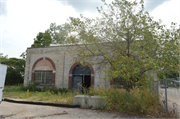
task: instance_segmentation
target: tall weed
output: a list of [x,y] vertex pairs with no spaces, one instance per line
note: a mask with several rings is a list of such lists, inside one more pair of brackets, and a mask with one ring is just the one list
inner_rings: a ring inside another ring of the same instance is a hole
[[120,89],[113,87],[115,88],[106,88],[98,87],[93,89],[91,88],[88,93],[89,95],[93,95],[106,96],[106,109],[111,110],[116,110],[122,112],[140,113],[147,114],[153,113],[154,111],[158,109],[158,106],[156,105],[159,105],[158,95],[154,93],[153,95],[149,90],[144,90],[136,88],[135,88],[130,91],[130,93],[126,92],[126,90],[124,89]]

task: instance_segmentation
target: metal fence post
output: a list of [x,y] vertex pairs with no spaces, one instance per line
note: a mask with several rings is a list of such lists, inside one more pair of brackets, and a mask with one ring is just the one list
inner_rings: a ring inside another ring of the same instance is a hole
[[160,81],[158,81],[157,90],[158,88],[158,94],[159,92],[159,87]]
[[160,81],[157,81],[157,97],[159,94],[159,85]]
[[167,79],[165,79],[165,94],[166,106],[166,112],[168,110],[167,99]]

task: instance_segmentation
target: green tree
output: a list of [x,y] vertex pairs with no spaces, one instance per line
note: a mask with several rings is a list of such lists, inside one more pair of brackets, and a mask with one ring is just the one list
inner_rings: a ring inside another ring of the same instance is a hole
[[67,23],[59,25],[56,25],[56,23],[51,23],[50,26],[49,30],[52,38],[53,39],[52,42],[54,44],[63,44],[65,42],[69,32],[70,32],[71,28],[72,27],[68,24]]
[[23,59],[13,58],[9,58],[9,60],[7,56],[5,56],[1,58],[1,63],[6,65],[8,66],[7,71],[6,79],[5,81],[5,85],[11,85],[22,84],[24,80],[24,76],[25,64],[25,60]]
[[30,46],[33,47],[42,47],[49,46],[52,42],[52,40],[49,30],[46,30],[45,33],[41,32],[40,31],[36,37],[35,39],[34,37],[34,43]]
[[[148,71],[154,71],[160,74],[162,71],[166,71],[166,73],[170,73],[168,69],[173,69],[177,70],[178,66],[178,59],[177,55],[179,54],[179,38],[179,32],[176,28],[177,24],[172,24],[171,30],[167,29],[165,25],[161,25],[161,21],[154,21],[147,11],[144,11],[144,1],[142,0],[139,2],[136,1],[130,2],[126,0],[114,0],[111,4],[107,4],[104,0],[103,1],[107,9],[97,8],[100,14],[101,18],[91,19],[87,18],[82,15],[78,18],[74,18],[70,17],[69,22],[72,32],[76,32],[73,34],[71,33],[68,37],[74,39],[67,42],[72,43],[77,43],[78,49],[73,49],[73,53],[71,48],[70,53],[74,56],[74,60],[83,63],[83,61],[87,61],[92,64],[98,64],[99,68],[105,68],[106,76],[110,80],[113,78],[121,78],[123,82],[125,89],[129,92],[132,88],[134,84],[141,85],[145,88],[149,87],[153,79],[149,80]],[[85,45],[80,45],[83,43]]]
[[23,52],[20,56],[21,57],[25,60],[26,59],[27,51]]
[[[163,67],[158,73],[159,78],[163,79],[166,78],[177,78],[179,75],[179,70],[178,65],[180,64],[179,59],[180,58],[178,58],[180,54],[178,54],[180,50],[180,46],[179,43],[175,43],[180,41],[180,29],[175,29],[176,25],[176,23],[172,23],[171,30],[172,31],[168,30],[167,29],[166,38],[169,39],[164,41],[166,42],[163,42],[163,47],[161,52],[163,52],[160,64],[158,64],[162,66],[160,67]],[[165,54],[167,55],[164,55]]]

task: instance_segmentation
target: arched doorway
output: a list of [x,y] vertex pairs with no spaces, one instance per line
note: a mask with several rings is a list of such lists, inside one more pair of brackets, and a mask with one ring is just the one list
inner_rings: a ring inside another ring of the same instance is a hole
[[86,66],[81,66],[80,63],[75,63],[71,68],[69,72],[69,89],[73,89],[72,88],[77,90],[82,91],[82,87],[89,88],[90,86],[94,86],[94,71],[91,65],[89,64]]

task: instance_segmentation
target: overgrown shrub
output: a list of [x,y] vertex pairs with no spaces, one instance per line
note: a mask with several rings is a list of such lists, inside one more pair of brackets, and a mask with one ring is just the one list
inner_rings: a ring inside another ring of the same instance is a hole
[[156,93],[152,93],[148,90],[144,90],[136,88],[132,89],[130,93],[126,92],[126,90],[125,89],[111,88],[106,88],[108,89],[98,87],[93,89],[92,88],[89,90],[88,95],[94,96],[92,95],[106,96],[106,109],[111,110],[116,110],[122,112],[140,113],[147,114],[153,113],[153,112],[158,110],[159,106],[159,100],[158,96],[160,96]]

